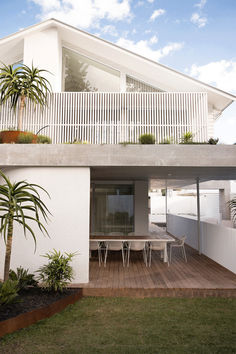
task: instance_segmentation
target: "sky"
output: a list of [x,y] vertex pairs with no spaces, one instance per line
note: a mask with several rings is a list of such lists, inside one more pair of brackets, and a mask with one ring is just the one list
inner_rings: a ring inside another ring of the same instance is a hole
[[[20,0],[0,0],[1,9],[0,18],[0,38],[16,32],[31,25],[52,17],[89,32],[154,60],[193,77],[236,95],[236,0]],[[224,112],[215,125],[215,137],[219,138],[221,143],[231,144],[236,142],[236,101]]]

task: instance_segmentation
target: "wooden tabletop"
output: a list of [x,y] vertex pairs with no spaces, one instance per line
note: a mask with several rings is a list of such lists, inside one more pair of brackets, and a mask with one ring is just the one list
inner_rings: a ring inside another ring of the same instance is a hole
[[175,239],[167,234],[163,234],[165,235],[131,235],[133,236],[125,235],[90,235],[90,240],[99,242],[100,241],[124,241],[122,242],[129,241],[154,241],[167,242],[171,242],[175,241]]

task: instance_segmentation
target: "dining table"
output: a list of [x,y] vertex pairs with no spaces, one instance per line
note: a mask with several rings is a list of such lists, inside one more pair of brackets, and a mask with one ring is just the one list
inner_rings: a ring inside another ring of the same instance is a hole
[[136,235],[111,235],[107,234],[101,235],[95,235],[91,234],[90,236],[90,240],[92,241],[99,242],[111,242],[115,241],[128,242],[157,242],[164,243],[164,249],[163,262],[167,263],[168,259],[167,244],[176,240],[171,236],[167,234],[156,234]]

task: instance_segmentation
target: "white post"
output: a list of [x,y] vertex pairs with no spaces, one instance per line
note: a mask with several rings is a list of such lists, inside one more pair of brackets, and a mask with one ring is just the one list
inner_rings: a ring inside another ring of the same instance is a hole
[[166,232],[167,230],[167,211],[168,213],[167,204],[167,191],[168,193],[167,184],[167,179],[166,181],[165,196],[165,207],[166,221]]
[[201,238],[200,221],[200,200],[199,183],[199,178],[198,176],[196,180],[197,194],[197,227],[198,243],[198,249],[200,255],[201,253]]

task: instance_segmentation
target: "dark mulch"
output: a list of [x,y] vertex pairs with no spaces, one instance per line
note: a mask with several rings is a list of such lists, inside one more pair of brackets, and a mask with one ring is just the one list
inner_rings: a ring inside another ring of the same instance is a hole
[[39,288],[30,288],[20,292],[16,302],[0,307],[0,321],[3,321],[21,314],[27,312],[29,312],[35,309],[44,307],[67,296],[71,295],[77,292],[77,289],[66,289],[63,293],[48,292]]

